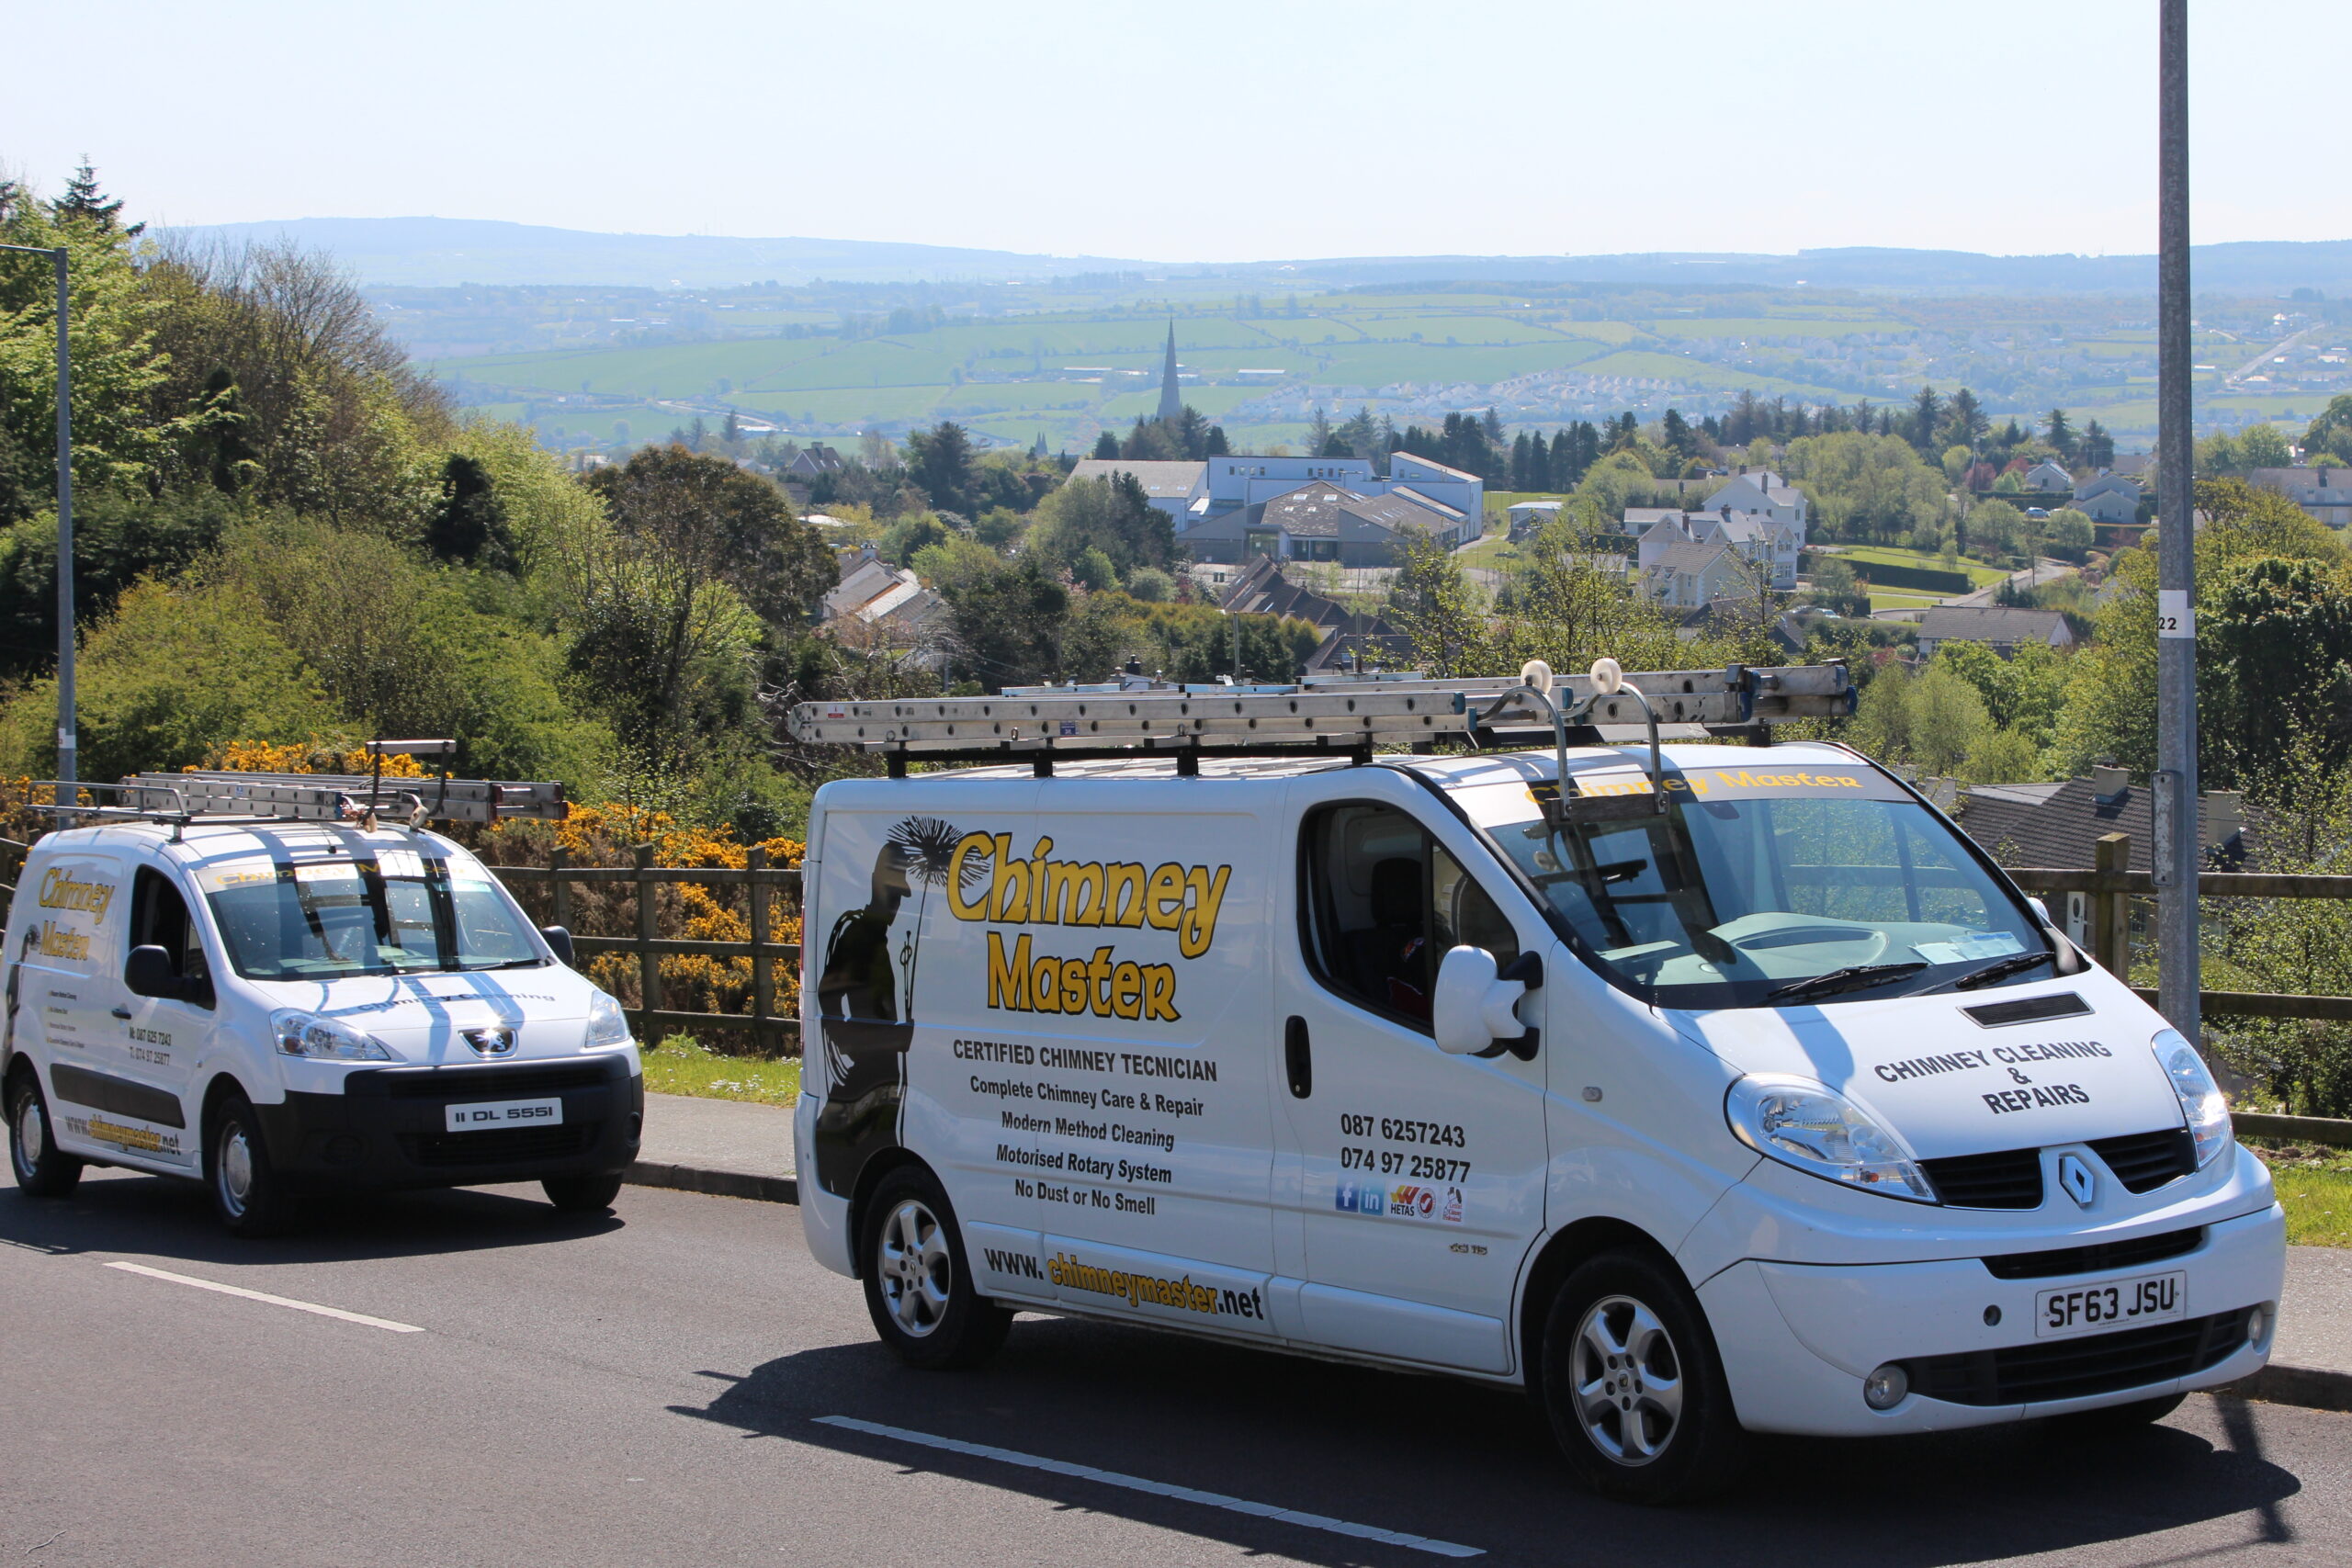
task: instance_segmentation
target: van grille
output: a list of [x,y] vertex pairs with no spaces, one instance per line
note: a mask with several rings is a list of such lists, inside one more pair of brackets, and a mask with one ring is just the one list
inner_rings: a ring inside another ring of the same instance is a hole
[[565,1158],[578,1156],[593,1145],[601,1128],[601,1122],[589,1122],[551,1126],[501,1128],[458,1134],[407,1134],[399,1140],[412,1163],[430,1168],[474,1167]]
[[1984,1209],[2029,1210],[2040,1207],[2044,1197],[2040,1149],[2031,1148],[1988,1154],[1923,1160],[1919,1163],[1929,1178],[1942,1201],[1951,1206]]
[[370,1089],[391,1098],[455,1100],[494,1098],[518,1098],[598,1086],[611,1075],[607,1060],[586,1061],[383,1071],[353,1075],[347,1083],[348,1089],[366,1093]]
[[2245,1344],[2250,1306],[2210,1316],[2074,1339],[1919,1359],[1905,1362],[1914,1393],[1962,1405],[1991,1406],[2068,1400],[2154,1384],[2194,1374],[2218,1364]]
[[2145,1193],[2171,1180],[2194,1172],[2196,1166],[2194,1138],[2184,1127],[2146,1134],[2095,1140],[2089,1145],[2130,1193]]
[[2205,1237],[2202,1226],[2131,1239],[2074,1247],[1987,1257],[1981,1260],[1995,1277],[2006,1280],[2037,1279],[2117,1269],[2178,1256],[2194,1250]]

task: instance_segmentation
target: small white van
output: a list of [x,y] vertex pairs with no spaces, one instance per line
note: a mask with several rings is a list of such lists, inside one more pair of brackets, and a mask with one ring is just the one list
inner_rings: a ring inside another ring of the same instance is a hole
[[[598,1211],[609,1205],[638,1147],[643,1104],[639,1054],[620,1006],[569,966],[571,938],[558,927],[537,931],[493,875],[458,843],[419,828],[307,818],[310,809],[240,797],[234,815],[211,814],[175,780],[170,809],[153,809],[154,788],[36,841],[21,872],[1,955],[0,1082],[17,1185],[39,1196],[70,1193],[86,1165],[112,1166],[204,1181],[221,1222],[238,1235],[270,1234],[295,1219],[302,1190],[324,1184],[395,1190],[538,1179],[560,1209]],[[307,799],[322,792],[296,786],[277,793]]]
[[[1631,1500],[1676,1500],[1721,1483],[1748,1431],[1865,1436],[2061,1416],[2089,1428],[2148,1421],[2265,1363],[2284,1271],[2283,1222],[2266,1168],[2233,1142],[2227,1107],[2194,1047],[2075,948],[1977,847],[1904,782],[1838,744],[1552,748],[1448,755],[1062,760],[827,784],[816,795],[808,837],[803,1021],[808,1057],[796,1123],[807,1245],[826,1267],[860,1279],[879,1337],[911,1363],[967,1364],[998,1345],[1015,1309],[1086,1315],[1525,1387],[1589,1484]],[[799,728],[827,739],[1006,734],[1007,698],[827,708]],[[1166,737],[1175,699],[1095,696]],[[1045,737],[1088,734],[1046,707]]]

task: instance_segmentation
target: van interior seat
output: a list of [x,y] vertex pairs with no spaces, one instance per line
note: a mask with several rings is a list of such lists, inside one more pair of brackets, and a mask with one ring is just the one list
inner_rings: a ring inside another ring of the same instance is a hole
[[1369,900],[1373,927],[1347,934],[1361,993],[1412,1016],[1425,1018],[1430,1014],[1425,978],[1427,964],[1421,867],[1418,860],[1392,856],[1377,862],[1373,868]]

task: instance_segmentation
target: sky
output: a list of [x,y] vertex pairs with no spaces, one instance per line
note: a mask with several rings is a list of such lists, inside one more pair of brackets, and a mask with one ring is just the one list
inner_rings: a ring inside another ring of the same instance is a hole
[[[0,89],[0,163],[53,190],[85,154],[140,218],[181,224],[322,217],[468,217],[609,231],[876,240],[1179,262],[1393,254],[1540,254],[1882,245],[2018,254],[2151,252],[2155,238],[2155,0],[1977,0],[1959,7],[1901,0],[1452,0],[1452,4],[1270,0],[892,0],[888,5],[547,0],[13,1],[0,24],[14,61]],[[2352,57],[2352,5],[2341,0],[2195,0],[2191,6],[2194,231],[2198,242],[2352,238],[2337,184],[2351,137],[2339,95],[2297,63]]]

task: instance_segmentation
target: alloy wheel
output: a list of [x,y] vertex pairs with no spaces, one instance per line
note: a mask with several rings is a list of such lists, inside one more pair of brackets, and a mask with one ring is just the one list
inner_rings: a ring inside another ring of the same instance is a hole
[[946,1314],[954,1281],[952,1259],[944,1230],[933,1212],[922,1201],[908,1197],[895,1206],[881,1225],[876,1265],[881,1294],[896,1325],[910,1337],[923,1337],[936,1330]]
[[1611,1294],[1595,1303],[1583,1316],[1574,1343],[1574,1382],[1577,1416],[1588,1438],[1611,1461],[1631,1467],[1649,1463],[1666,1451],[1679,1427],[1684,1393],[1682,1362],[1669,1333],[1656,1314],[1634,1297]]

